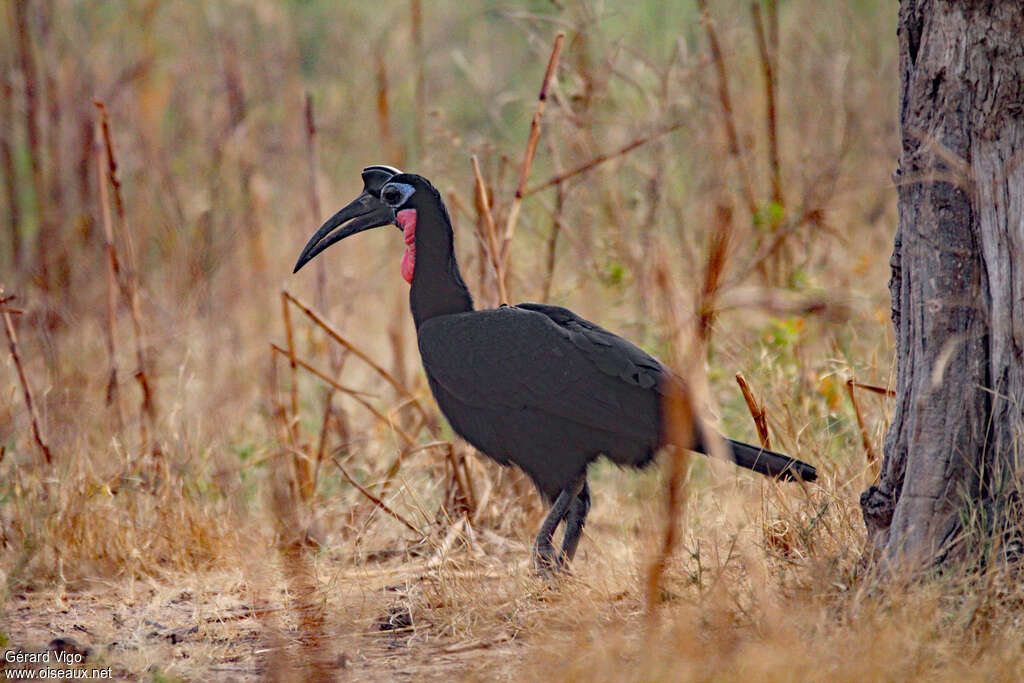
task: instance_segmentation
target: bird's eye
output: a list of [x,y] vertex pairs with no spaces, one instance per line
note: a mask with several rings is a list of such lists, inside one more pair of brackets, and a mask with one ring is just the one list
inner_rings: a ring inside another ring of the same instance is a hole
[[403,205],[415,192],[415,188],[411,185],[403,183],[391,183],[382,187],[381,194],[381,200],[386,204],[393,208],[397,208]]

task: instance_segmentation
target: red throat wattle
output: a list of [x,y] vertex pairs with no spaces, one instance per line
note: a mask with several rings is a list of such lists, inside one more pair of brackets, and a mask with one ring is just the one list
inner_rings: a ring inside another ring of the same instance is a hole
[[417,213],[415,209],[403,209],[396,214],[396,223],[403,229],[406,248],[401,263],[401,274],[408,283],[412,283],[415,267],[416,250],[415,241],[415,236],[417,217]]

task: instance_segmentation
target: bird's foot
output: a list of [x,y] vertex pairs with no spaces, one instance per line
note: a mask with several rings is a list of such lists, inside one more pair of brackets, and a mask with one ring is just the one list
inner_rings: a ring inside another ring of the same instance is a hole
[[568,560],[564,554],[559,554],[557,558],[553,546],[545,549],[535,549],[533,557],[533,564],[534,572],[537,577],[549,582],[554,582],[560,578],[570,574],[568,566]]

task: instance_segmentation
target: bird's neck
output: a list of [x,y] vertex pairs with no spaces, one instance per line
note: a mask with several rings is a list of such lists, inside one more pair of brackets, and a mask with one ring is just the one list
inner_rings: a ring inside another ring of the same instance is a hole
[[410,306],[416,327],[430,318],[473,310],[473,303],[471,295],[463,280],[455,257],[452,226],[446,210],[438,195],[436,206],[432,201],[426,206],[416,207],[415,250],[415,259],[410,292]]

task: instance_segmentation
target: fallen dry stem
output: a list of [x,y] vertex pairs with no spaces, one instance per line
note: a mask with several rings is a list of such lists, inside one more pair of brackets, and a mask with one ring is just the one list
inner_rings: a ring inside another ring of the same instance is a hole
[[422,539],[428,537],[424,533],[417,528],[403,516],[396,512],[385,503],[362,486],[350,475],[336,458],[332,458],[332,460],[342,475],[348,482],[377,507],[390,516],[400,522],[409,529],[418,535]]
[[4,298],[4,288],[0,286],[0,317],[2,317],[10,351],[16,370],[22,390],[23,396],[30,419],[34,439],[44,459],[46,465],[52,465],[52,454],[43,436],[28,380],[23,367],[19,353],[17,335],[11,317],[11,312],[3,305],[13,297]]
[[532,119],[527,143],[522,162],[513,200],[509,209],[501,250],[502,270],[507,273],[509,265],[509,256],[510,246],[515,230],[522,203],[524,190],[529,177],[541,131],[541,123],[546,102],[548,88],[556,70],[565,37],[565,31],[559,31],[556,36],[545,74],[540,89],[536,108]]
[[763,404],[758,404],[748,383],[741,372],[737,372],[735,376],[736,381],[740,388],[743,396],[756,428],[762,447],[769,450],[771,449],[771,443],[768,431],[765,408]]

